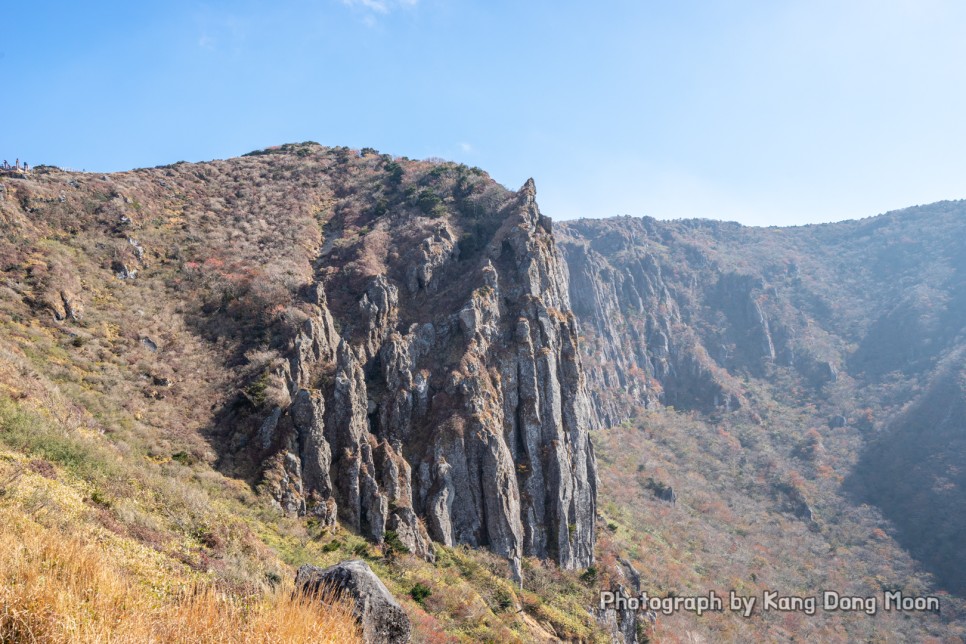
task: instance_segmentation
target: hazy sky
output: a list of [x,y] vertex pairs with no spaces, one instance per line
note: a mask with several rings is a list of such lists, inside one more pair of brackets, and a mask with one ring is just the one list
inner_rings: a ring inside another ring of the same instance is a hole
[[856,218],[915,204],[966,197],[966,3],[959,0],[628,1],[602,2],[467,0],[298,0],[211,2],[55,2],[26,0],[4,3],[0,28],[0,157],[101,171],[234,156],[274,144],[312,139],[327,145],[367,146],[414,158],[438,156],[482,167],[512,189],[534,176],[543,212],[559,219],[620,214],[731,219],[750,224],[789,224]]

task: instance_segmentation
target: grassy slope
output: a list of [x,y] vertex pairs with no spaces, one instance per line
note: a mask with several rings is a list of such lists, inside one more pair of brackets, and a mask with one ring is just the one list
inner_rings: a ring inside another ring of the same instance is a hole
[[[254,538],[237,499],[220,499],[197,483],[177,483],[150,466],[118,458],[113,446],[95,436],[69,430],[45,414],[59,408],[48,403],[31,411],[32,401],[28,396],[17,402],[0,398],[0,638],[21,641],[266,641],[353,641],[359,638],[348,605],[336,601],[323,606],[311,599],[293,598],[290,573],[282,561]],[[218,548],[225,562],[218,572],[206,571],[194,557],[204,557],[203,544],[212,544],[222,533],[231,540]]]

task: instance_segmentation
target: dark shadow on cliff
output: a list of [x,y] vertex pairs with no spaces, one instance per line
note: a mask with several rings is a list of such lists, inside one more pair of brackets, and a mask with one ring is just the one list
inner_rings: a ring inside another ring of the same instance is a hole
[[864,451],[853,473],[845,480],[844,487],[856,502],[876,504],[895,527],[897,540],[935,576],[940,586],[954,594],[966,596],[966,551],[962,547],[966,531],[966,369],[962,367],[963,350],[950,357],[927,391],[912,405],[889,425]]

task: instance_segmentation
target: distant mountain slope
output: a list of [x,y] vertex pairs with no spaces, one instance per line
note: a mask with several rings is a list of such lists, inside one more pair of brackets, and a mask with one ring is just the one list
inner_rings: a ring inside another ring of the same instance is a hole
[[[679,407],[709,409],[732,403],[741,392],[730,376],[763,374],[767,364],[791,366],[816,387],[841,370],[865,382],[876,382],[895,370],[911,377],[926,372],[961,341],[966,315],[966,206],[963,202],[944,202],[857,221],[790,228],[750,228],[728,223],[697,220],[668,222],[628,218],[557,223],[556,231],[569,268],[573,304],[591,341],[603,340],[605,353],[624,343],[620,358],[610,354],[608,368],[594,370],[601,388],[636,386],[642,393],[647,383],[634,382],[634,368],[641,370],[636,379],[654,378],[664,391],[638,395],[639,400],[658,399]],[[697,377],[706,379],[707,386],[693,387]],[[598,410],[607,415],[607,405],[598,403]]]
[[896,524],[900,541],[929,567],[946,589],[961,592],[966,582],[966,566],[956,546],[966,535],[960,520],[966,493],[960,473],[966,466],[966,455],[958,448],[966,429],[966,416],[957,411],[966,390],[958,371],[966,344],[966,202],[943,202],[856,221],[789,228],[749,228],[734,224],[697,220],[665,222],[627,217],[559,223],[555,229],[569,272],[572,304],[579,321],[590,390],[600,426],[614,425],[657,402],[715,417],[738,407],[762,416],[764,400],[758,391],[763,385],[790,409],[808,411],[825,433],[852,436],[860,442],[845,455],[840,473],[847,476],[861,453],[861,463],[849,480],[858,500],[875,501]]

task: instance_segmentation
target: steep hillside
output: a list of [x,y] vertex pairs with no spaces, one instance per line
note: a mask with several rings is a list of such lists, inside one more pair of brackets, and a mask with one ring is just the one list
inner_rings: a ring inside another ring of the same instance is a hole
[[[14,456],[60,478],[91,445],[100,459],[122,463],[128,477],[75,470],[83,520],[63,528],[82,541],[89,523],[119,532],[167,558],[175,571],[191,571],[235,593],[264,592],[291,575],[291,566],[365,556],[416,616],[420,637],[523,638],[552,633],[587,639],[599,632],[588,609],[593,599],[574,573],[555,572],[543,582],[544,593],[527,595],[499,577],[540,579],[545,565],[578,570],[595,561],[596,471],[587,430],[589,413],[566,280],[547,220],[537,210],[532,182],[511,193],[474,168],[449,163],[408,161],[373,152],[299,144],[255,152],[242,158],[105,175],[70,173],[47,167],[0,180],[3,366],[0,392],[18,414],[23,407],[51,416],[52,430],[42,435],[13,422],[0,436]],[[67,453],[49,449],[42,437],[64,432]],[[184,485],[178,492],[162,493],[169,480]],[[496,555],[461,550],[457,546],[476,546]]]
[[[605,524],[600,539],[600,566],[624,560],[626,573],[610,582],[657,597],[707,596],[711,590],[727,600],[730,592],[757,600],[750,617],[729,609],[699,615],[683,610],[656,615],[653,625],[639,614],[635,627],[656,642],[816,641],[821,642],[959,642],[965,636],[963,601],[935,589],[934,582],[891,536],[890,524],[870,507],[854,504],[837,493],[836,463],[826,455],[842,446],[834,441],[801,442],[815,453],[804,458],[804,449],[790,451],[780,435],[799,434],[803,416],[777,407],[762,425],[743,412],[732,413],[716,424],[666,409],[650,410],[629,425],[593,432],[601,474],[601,507]],[[909,596],[938,595],[942,614],[884,611],[883,593],[888,590]],[[848,597],[875,598],[877,612],[825,610],[822,595],[827,589]],[[814,612],[764,610],[763,599],[767,592],[813,599]]]
[[960,595],[966,594],[966,556],[960,545],[966,532],[966,436],[963,428],[966,417],[966,378],[962,350],[951,356],[932,379],[926,390],[889,423],[889,427],[862,455],[855,473],[849,481],[860,498],[866,498],[880,507],[899,529],[899,538],[913,554],[930,568],[944,587]]
[[[593,559],[595,473],[585,427],[587,411],[567,290],[547,221],[537,212],[532,183],[514,195],[477,172],[458,165],[400,164],[389,157],[302,146],[233,161],[81,179],[53,171],[9,186],[10,226],[22,230],[51,225],[57,234],[7,248],[7,271],[28,268],[20,281],[10,281],[18,297],[60,322],[86,354],[84,327],[109,314],[127,317],[117,339],[128,346],[127,360],[141,360],[139,382],[130,384],[150,399],[186,393],[183,425],[194,424],[219,456],[223,469],[258,480],[286,512],[315,515],[325,525],[337,518],[379,543],[390,529],[412,550],[431,558],[430,534],[438,543],[484,545],[518,563],[522,555],[554,558],[566,567],[587,566]],[[171,347],[168,336],[181,327],[197,347]],[[208,364],[178,365],[178,355],[208,355]],[[82,263],[91,264],[100,282],[84,285]],[[217,372],[216,382],[199,383],[201,366]]]

